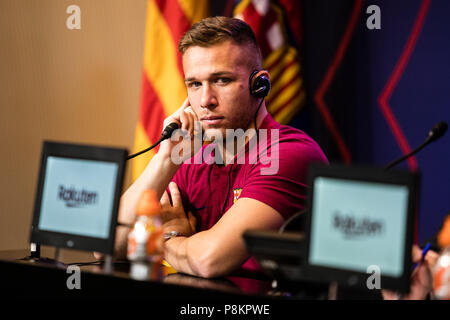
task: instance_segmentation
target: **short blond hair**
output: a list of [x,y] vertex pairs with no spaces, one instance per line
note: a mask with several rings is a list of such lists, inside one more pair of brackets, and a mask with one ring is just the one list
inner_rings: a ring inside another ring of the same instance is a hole
[[220,16],[209,17],[202,20],[193,25],[183,36],[179,42],[178,49],[182,55],[192,46],[208,47],[228,41],[232,41],[236,44],[249,46],[254,52],[257,58],[255,62],[255,68],[261,68],[262,60],[262,55],[255,36],[250,26],[240,19]]

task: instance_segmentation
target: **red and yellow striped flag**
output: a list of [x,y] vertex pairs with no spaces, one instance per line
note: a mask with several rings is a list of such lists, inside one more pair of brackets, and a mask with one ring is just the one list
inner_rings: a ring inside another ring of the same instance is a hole
[[[163,120],[178,109],[187,96],[181,60],[181,56],[178,52],[178,43],[183,34],[196,22],[209,15],[209,0],[147,0],[147,11],[144,52],[140,111],[135,136],[134,153],[146,148],[158,140],[162,132]],[[156,151],[153,150],[137,157],[133,161],[132,175],[134,180],[141,174]]]
[[[277,122],[284,124],[289,122],[305,103],[305,90],[302,78],[302,71],[298,51],[290,42],[285,28],[293,23],[286,24],[283,8],[278,4],[269,0],[241,0],[234,9],[234,16],[241,19],[250,25],[255,34],[258,43],[261,49],[263,57],[263,68],[269,71],[271,78],[272,89],[266,100],[266,104],[269,111]],[[280,2],[288,12],[289,18],[292,22],[299,21],[299,17],[292,16],[294,12],[300,13],[292,9],[298,7],[298,1],[294,0],[284,0]],[[301,30],[294,22],[295,30],[291,30],[299,42],[298,34]]]

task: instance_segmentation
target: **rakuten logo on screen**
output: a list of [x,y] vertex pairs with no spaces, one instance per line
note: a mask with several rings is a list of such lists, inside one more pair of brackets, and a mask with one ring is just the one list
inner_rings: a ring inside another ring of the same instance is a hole
[[73,186],[67,187],[63,185],[59,185],[58,188],[58,197],[57,195],[58,200],[64,201],[66,207],[73,208],[79,208],[94,205],[98,202],[98,192],[94,191],[85,190],[85,188],[77,189]]
[[351,214],[343,214],[339,211],[335,211],[333,217],[333,226],[335,230],[339,231],[343,234],[345,238],[368,237],[373,237],[378,236],[384,233],[384,221],[381,219],[373,219],[369,217],[357,217]]

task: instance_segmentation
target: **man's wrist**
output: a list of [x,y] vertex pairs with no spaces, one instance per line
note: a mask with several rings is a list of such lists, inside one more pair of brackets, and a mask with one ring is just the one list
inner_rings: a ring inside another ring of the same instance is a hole
[[177,164],[173,162],[170,156],[170,155],[165,154],[161,154],[159,151],[154,157],[153,159],[159,163],[158,167],[166,173],[168,173],[172,175],[176,173],[176,172],[181,166],[181,164]]

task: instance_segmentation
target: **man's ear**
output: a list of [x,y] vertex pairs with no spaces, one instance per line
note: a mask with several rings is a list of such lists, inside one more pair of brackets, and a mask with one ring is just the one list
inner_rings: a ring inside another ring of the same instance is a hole
[[268,70],[262,70],[260,71],[262,75],[265,75],[268,79],[270,82],[270,74]]

